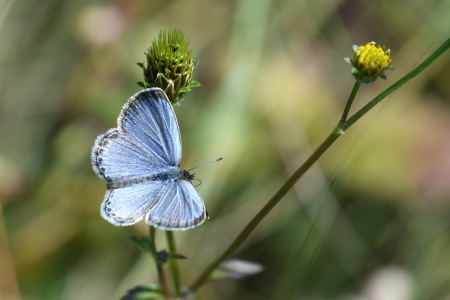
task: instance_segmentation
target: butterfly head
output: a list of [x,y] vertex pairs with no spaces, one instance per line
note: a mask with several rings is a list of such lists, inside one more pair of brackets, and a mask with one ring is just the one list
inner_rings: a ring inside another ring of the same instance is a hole
[[195,178],[195,174],[190,174],[188,170],[180,170],[179,179],[184,180],[191,181]]

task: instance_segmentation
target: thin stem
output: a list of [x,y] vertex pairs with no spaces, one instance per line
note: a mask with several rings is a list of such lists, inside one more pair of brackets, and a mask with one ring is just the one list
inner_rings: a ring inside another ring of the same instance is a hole
[[[210,274],[217,266],[234,252],[256,227],[279,202],[301,177],[321,156],[335,141],[343,132],[354,124],[354,123],[388,95],[423,71],[429,65],[450,47],[450,38],[432,54],[421,64],[375,98],[346,121],[342,124],[339,124],[312,154],[297,170],[268,202],[243,229],[226,250],[203,271],[195,282],[191,286],[191,291],[193,292],[206,282]],[[355,85],[352,92],[356,92],[359,87]],[[351,95],[348,100],[352,99]],[[343,117],[346,118],[345,112]]]
[[225,250],[223,254],[210,264],[201,274],[191,287],[191,291],[195,291],[197,289],[207,280],[210,273],[224,260],[235,251],[248,236],[286,194],[298,180],[318,159],[340,135],[338,128],[335,129],[328,137],[300,167],[295,173],[291,175],[284,185],[280,189],[244,228],[241,232],[235,239],[229,247]]
[[156,246],[155,238],[156,234],[156,230],[154,227],[150,226],[149,236],[150,238],[149,245],[151,254],[154,259],[157,271],[161,289],[162,292],[166,298],[166,299],[170,299],[170,292],[167,283],[162,263],[160,260],[159,262]]
[[351,93],[348,99],[341,118],[339,122],[339,124],[340,126],[344,124],[346,122],[347,118],[349,112],[354,99],[360,86],[361,86],[361,82],[357,80],[356,80]]
[[179,274],[177,262],[177,258],[175,256],[176,252],[176,248],[175,239],[172,231],[166,231],[166,237],[169,250],[169,264],[171,271],[172,278],[175,294],[176,297],[180,296],[181,292]]

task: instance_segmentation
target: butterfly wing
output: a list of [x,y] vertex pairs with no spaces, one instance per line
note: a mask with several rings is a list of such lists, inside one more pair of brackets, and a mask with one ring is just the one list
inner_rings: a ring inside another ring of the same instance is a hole
[[100,209],[100,213],[102,217],[114,225],[119,226],[127,226],[132,225],[143,219],[146,214],[152,206],[154,206],[158,199],[158,195],[164,190],[165,185],[157,181],[149,181],[143,184],[116,189],[107,190],[104,200],[101,205]]
[[101,216],[116,226],[126,226],[134,224],[144,218],[147,223],[159,228],[169,230],[184,230],[200,225],[206,218],[206,213],[203,201],[196,190],[189,181],[184,180],[170,179],[163,181],[146,180],[137,184],[125,184],[132,182],[132,178],[166,172],[172,167],[178,167],[181,161],[181,140],[177,121],[171,105],[164,92],[158,88],[150,88],[137,93],[130,98],[123,108],[118,118],[117,128],[111,129],[97,138],[92,150],[91,159],[93,168],[99,177],[109,182],[125,183],[118,188],[109,189],[101,206]]
[[179,166],[181,161],[182,149],[179,129],[175,114],[169,100],[163,91],[157,87],[143,90],[132,96],[122,109],[118,119],[118,129],[139,145],[161,165],[166,166]]
[[118,118],[118,126],[97,137],[92,149],[91,160],[93,169],[98,176],[104,180],[111,182],[144,175],[158,174],[169,166],[179,166],[181,159],[181,140],[177,121],[171,105],[164,92],[158,88],[149,88],[141,91],[132,96],[124,106]]
[[206,212],[203,200],[200,195],[191,183],[185,180],[172,180],[166,182],[167,184],[158,194],[158,199],[145,216],[146,223],[155,227],[166,230],[184,230],[195,227],[203,223],[206,218]]
[[158,163],[141,147],[115,128],[107,130],[109,131],[97,137],[92,150],[91,159],[93,170],[99,177],[106,181],[111,182],[125,179],[137,176],[148,175],[157,172],[164,167]]

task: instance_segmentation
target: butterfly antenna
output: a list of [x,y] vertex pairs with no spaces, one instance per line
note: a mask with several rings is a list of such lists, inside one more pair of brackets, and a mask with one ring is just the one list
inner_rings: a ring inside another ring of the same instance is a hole
[[202,164],[192,168],[188,170],[188,172],[195,169],[202,167],[209,164],[217,162],[223,159],[221,156],[220,158],[218,158],[212,161],[208,162]]

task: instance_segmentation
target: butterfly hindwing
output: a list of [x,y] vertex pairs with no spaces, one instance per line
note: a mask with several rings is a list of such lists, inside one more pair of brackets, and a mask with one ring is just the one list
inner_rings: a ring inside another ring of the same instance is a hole
[[114,225],[119,226],[127,226],[132,225],[141,220],[158,200],[158,195],[166,186],[160,182],[154,181],[150,181],[143,184],[115,189],[107,190],[104,200],[101,205],[100,212],[102,217]]
[[158,196],[158,200],[155,204],[149,211],[145,217],[147,223],[155,227],[167,230],[187,229],[195,227],[203,223],[206,218],[206,212],[203,200],[200,195],[191,183],[185,180],[174,180],[169,183],[168,187],[162,190]]

